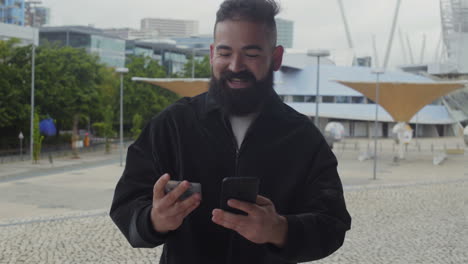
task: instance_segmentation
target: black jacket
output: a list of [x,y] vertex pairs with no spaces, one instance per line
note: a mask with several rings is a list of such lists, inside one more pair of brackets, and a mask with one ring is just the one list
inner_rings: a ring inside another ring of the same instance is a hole
[[[337,161],[323,137],[308,118],[298,113],[280,101],[278,95],[274,94],[268,99],[257,119],[251,125],[239,150],[228,120],[210,95],[206,93],[192,98],[183,98],[159,114],[145,127],[137,141],[129,147],[125,169],[115,191],[110,216],[133,247],[154,247],[165,244],[160,263],[170,264],[181,263],[237,263],[274,264],[310,261],[328,256],[342,245],[346,231],[350,229],[351,219],[346,209],[341,182],[337,173]],[[260,178],[259,194],[271,199],[278,213],[285,216],[288,221],[287,245],[281,249],[269,244],[258,245],[247,240],[235,232],[214,224],[211,220],[212,210],[219,207],[221,183],[223,178],[232,176]],[[186,218],[180,228],[165,235],[155,232],[150,221],[153,187],[158,178],[165,173],[170,173],[172,179],[202,183],[202,204]]]

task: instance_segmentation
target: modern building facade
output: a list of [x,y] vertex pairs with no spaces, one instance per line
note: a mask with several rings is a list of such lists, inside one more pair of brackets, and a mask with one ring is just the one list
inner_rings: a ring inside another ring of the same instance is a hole
[[83,26],[67,26],[65,27],[44,27],[40,29],[40,44],[44,44],[46,42],[55,43],[59,45],[75,47],[76,48],[84,48],[89,53],[95,54],[99,57],[101,62],[113,67],[125,67],[125,53],[126,45],[125,40],[108,35],[102,32],[102,30]]
[[282,46],[286,48],[293,48],[294,27],[294,23],[293,21],[279,18],[276,18],[277,34],[277,44]]
[[166,68],[168,76],[179,73],[183,72],[185,65],[188,61],[187,57],[193,53],[190,49],[178,47],[174,40],[166,40],[131,40],[127,41],[126,48],[126,54],[131,55],[149,57],[157,61]]
[[197,54],[200,54],[209,55],[210,47],[210,45],[214,42],[214,38],[212,34],[208,34],[204,35],[199,35],[188,37],[177,37],[171,38],[171,39],[175,40],[177,45],[188,49],[195,50]]
[[39,31],[37,28],[33,28],[15,25],[10,24],[0,23],[0,40],[7,40],[12,38],[16,38],[20,40],[20,45],[22,46],[29,45],[33,43],[37,46],[39,43]]
[[22,26],[26,25],[25,24],[25,1],[23,0],[1,0],[0,3],[0,21],[1,23],[12,24]]
[[42,27],[42,26],[50,24],[50,8],[38,6],[33,6],[32,2],[26,2],[25,5],[25,26],[38,27]]
[[[319,112],[320,128],[324,131],[325,126],[330,122],[339,122],[343,124],[346,136],[357,137],[368,137],[374,134],[375,103],[359,92],[339,83],[338,81],[359,82],[375,82],[376,77],[371,68],[365,67],[348,67],[326,64],[320,65],[319,95],[320,100],[316,102],[316,80],[317,65],[296,65],[289,63],[287,58],[280,71],[275,73],[275,89],[285,102],[297,111],[314,118],[317,102],[319,106]],[[449,136],[458,134],[460,126],[468,121],[468,114],[447,104],[445,98],[454,96],[464,90],[459,90],[437,100],[421,109],[409,122],[412,127],[417,128],[417,137]],[[384,72],[380,77],[380,82],[409,83],[436,83],[430,78],[400,71]],[[388,112],[379,105],[378,135],[384,137],[392,137],[392,128],[396,123]]]
[[112,28],[108,29],[102,29],[105,34],[111,35],[127,40],[151,39],[157,39],[159,36],[159,32],[154,30],[155,31],[150,31],[140,30],[129,28]]
[[151,31],[151,32],[155,31],[159,32],[159,37],[187,37],[198,34],[198,28],[199,26],[198,21],[190,20],[167,19],[155,18],[145,18],[141,20],[141,31]]

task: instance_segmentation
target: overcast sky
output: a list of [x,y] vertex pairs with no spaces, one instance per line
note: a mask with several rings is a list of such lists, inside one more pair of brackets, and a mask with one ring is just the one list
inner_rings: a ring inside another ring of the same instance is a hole
[[[140,19],[148,17],[199,20],[199,33],[211,33],[213,27],[216,11],[223,0],[43,0],[43,5],[51,8],[51,25],[92,25],[103,28],[114,27],[129,27],[138,29],[140,25]],[[282,12],[277,17],[294,20],[294,48],[301,49],[309,49],[320,48],[332,50],[342,50],[347,48],[348,44],[337,0],[281,0]],[[375,33],[379,59],[382,65],[388,41],[397,0],[343,0],[356,52],[359,56],[366,55],[373,56],[372,38]],[[402,0],[398,22],[398,26],[404,34],[405,42],[408,34],[412,48],[415,62],[419,63],[420,60],[424,33],[427,38],[424,56],[424,62],[433,62],[440,36],[441,24],[440,19],[439,0]],[[400,38],[397,29],[394,41],[390,65],[405,63],[400,43]]]

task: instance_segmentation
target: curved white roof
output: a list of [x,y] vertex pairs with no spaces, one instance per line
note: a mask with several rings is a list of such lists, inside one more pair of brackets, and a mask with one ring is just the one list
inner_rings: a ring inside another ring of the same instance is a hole
[[[322,96],[362,96],[364,95],[352,89],[337,82],[339,80],[353,82],[376,82],[376,77],[371,68],[363,67],[349,67],[320,64],[320,89],[319,94]],[[317,65],[310,65],[300,69],[293,69],[289,67],[282,68],[282,70],[275,73],[275,89],[279,95],[301,95],[316,96],[316,88]],[[375,119],[375,104],[328,103],[320,103],[319,113],[321,117],[329,118],[354,120],[371,121]],[[412,118],[411,123],[430,124],[450,124],[455,122],[444,105],[427,105],[416,115]],[[435,81],[425,77],[398,71],[389,71],[379,75],[380,82],[411,83],[435,83]],[[299,112],[309,116],[315,116],[315,103],[302,102],[286,103]],[[394,121],[387,111],[379,106],[379,121],[388,122]]]
[[[375,121],[375,104],[350,104],[328,103],[320,103],[319,116],[327,118],[351,120],[370,121]],[[451,124],[455,122],[453,120],[445,107],[441,105],[428,105],[422,109],[411,119],[410,123],[429,124]],[[297,111],[308,116],[315,116],[315,103],[286,103]],[[394,122],[393,118],[388,113],[386,110],[379,106],[378,120],[381,122]]]
[[[362,94],[348,87],[336,82],[338,80],[344,81],[369,82],[375,82],[377,74],[373,74],[371,68],[363,67],[349,67],[330,65],[324,65],[320,64],[320,79],[319,94],[323,96],[329,95],[332,96],[362,96]],[[291,69],[285,68],[275,73],[275,89],[279,94],[296,95],[316,95],[317,65],[310,65],[302,69]],[[386,72],[379,75],[380,81],[385,82],[430,83],[434,83],[434,81],[428,78],[403,72]]]

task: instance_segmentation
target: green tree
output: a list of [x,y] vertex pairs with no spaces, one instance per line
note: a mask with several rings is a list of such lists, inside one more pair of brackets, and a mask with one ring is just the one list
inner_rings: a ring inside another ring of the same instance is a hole
[[144,123],[148,122],[151,118],[172,103],[176,101],[179,97],[170,91],[157,86],[142,82],[133,82],[130,77],[162,78],[166,77],[166,69],[157,63],[159,62],[147,57],[135,56],[129,56],[128,61],[127,68],[129,68],[129,73],[125,74],[124,81],[124,122],[126,127],[130,127],[134,115],[137,114],[141,115]]
[[33,130],[34,128],[33,137],[34,141],[33,146],[33,162],[37,164],[39,162],[40,158],[41,149],[42,145],[42,142],[44,138],[45,137],[40,134],[39,125],[40,121],[39,118],[39,114],[36,112],[34,115],[34,125]]
[[141,115],[137,113],[133,117],[133,125],[131,131],[133,139],[136,140],[140,134],[141,133],[141,129],[143,121],[143,119]]
[[[192,68],[193,66],[194,72],[194,78],[210,78],[211,74],[211,67],[210,63],[209,56],[204,56],[202,60],[196,59],[193,61],[193,57],[189,57],[188,61],[187,62],[184,66],[182,75],[179,77],[187,78],[191,78],[192,76]],[[192,64],[194,61],[193,65]]]
[[106,154],[110,154],[110,138],[114,136],[113,123],[114,113],[111,105],[107,105],[104,110],[103,112],[104,120],[103,122],[97,122],[93,124],[93,128],[97,131],[97,135],[105,137],[105,148]]
[[17,39],[12,39],[5,41],[0,41],[0,129],[2,136],[7,136],[11,134],[4,130],[10,128],[15,134],[19,131],[29,131],[30,107],[30,93],[31,89],[30,74],[31,61],[30,52],[30,46],[26,47],[20,47],[16,46],[21,42]]
[[44,46],[37,49],[36,78],[36,97],[37,105],[40,105],[42,112],[48,114],[57,120],[57,125],[58,129],[71,129],[76,130],[81,120],[85,122],[91,118],[98,119],[102,114],[99,107],[100,95],[98,88],[98,84],[102,82],[101,68],[105,67],[99,63],[97,57],[86,53],[85,49],[77,49],[70,47],[64,47]]
[[[88,54],[85,50],[55,45],[47,43],[36,49],[35,78],[35,109],[53,118],[56,122],[57,130],[72,130],[76,132],[72,138],[77,139],[76,131],[85,125],[105,122],[105,112],[109,107],[112,113],[119,113],[120,85],[120,79],[115,70],[100,63],[97,56]],[[14,39],[6,41],[0,41],[0,99],[0,144],[0,148],[4,141],[13,141],[12,145],[17,144],[16,139],[19,131],[23,131],[27,139],[30,132],[31,67],[32,46],[18,47],[19,41]],[[177,95],[164,89],[145,83],[131,81],[131,77],[166,78],[166,69],[156,61],[150,58],[129,56],[127,66],[130,71],[124,78],[124,128],[130,129],[135,114],[141,115],[144,123],[148,122],[151,118],[177,99]],[[114,114],[110,122],[113,128],[118,124],[118,115]]]

